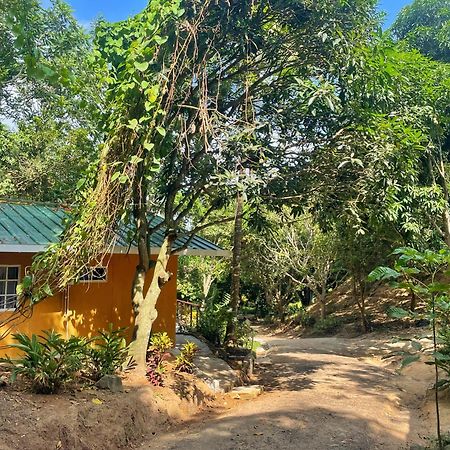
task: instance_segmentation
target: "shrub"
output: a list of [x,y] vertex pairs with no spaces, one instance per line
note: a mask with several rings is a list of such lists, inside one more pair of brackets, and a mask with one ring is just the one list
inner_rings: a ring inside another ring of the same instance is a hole
[[66,340],[59,334],[53,331],[43,331],[43,335],[38,337],[34,334],[30,337],[22,333],[13,334],[13,338],[16,342],[9,347],[19,349],[25,354],[21,357],[16,359],[6,358],[0,360],[12,368],[12,382],[19,375],[29,380],[35,392],[45,394],[56,393],[65,383],[74,379],[77,372],[81,370],[86,361],[86,351],[87,341],[82,338],[72,337]]
[[286,314],[290,317],[292,318],[294,315],[294,317],[303,310],[304,310],[303,305],[301,301],[296,301],[298,302],[293,302],[289,303],[286,307]]
[[158,386],[163,386],[163,375],[165,371],[165,362],[171,354],[167,351],[173,347],[173,342],[165,331],[164,333],[157,333],[153,335],[150,340],[150,345],[147,354],[147,369],[146,376],[153,385]]
[[180,354],[176,358],[175,366],[175,370],[182,372],[192,373],[194,365],[194,358],[199,349],[195,343],[188,341],[182,347]]
[[331,334],[339,329],[342,323],[340,319],[332,315],[323,318],[325,319],[320,319],[316,321],[313,327],[314,331],[319,334]]
[[125,363],[128,357],[128,347],[125,340],[124,335],[125,328],[114,330],[112,324],[110,324],[109,329],[99,332],[99,336],[92,339],[93,345],[87,348],[87,353],[89,357],[91,366],[90,375],[92,379],[97,380],[103,376],[116,373]]
[[238,346],[252,350],[254,342],[255,332],[252,328],[250,323],[247,319],[242,321],[238,321],[236,324],[235,334],[236,338],[236,342]]
[[220,302],[214,301],[214,299],[209,299],[206,303],[204,310],[201,315],[198,330],[206,339],[215,345],[220,346],[222,345],[225,338],[226,326],[231,313],[230,306],[230,298],[229,294],[225,294],[224,299]]
[[147,350],[152,354],[164,355],[170,349],[174,346],[172,341],[166,332],[161,333],[156,333],[151,336],[149,349]]
[[295,323],[300,325],[304,327],[313,327],[316,322],[316,318],[310,315],[310,314],[305,308],[301,308],[303,309],[298,310],[295,315],[293,319]]

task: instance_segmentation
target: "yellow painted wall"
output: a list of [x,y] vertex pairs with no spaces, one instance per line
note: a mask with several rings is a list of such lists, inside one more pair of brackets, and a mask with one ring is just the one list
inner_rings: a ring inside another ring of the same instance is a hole
[[[29,334],[39,334],[42,330],[53,329],[65,336],[76,335],[91,337],[99,330],[107,328],[109,323],[113,323],[114,328],[123,327],[128,327],[128,338],[131,337],[133,325],[133,313],[131,303],[131,287],[138,259],[137,255],[126,255],[114,254],[109,260],[108,265],[107,282],[100,282],[82,283],[69,287],[65,295],[60,293],[36,305],[31,318],[15,320],[11,332],[23,332]],[[176,291],[177,257],[173,256],[169,262],[168,269],[173,275],[169,282],[165,284],[157,303],[158,317],[153,326],[153,332],[165,331],[175,340],[176,308]],[[32,255],[23,253],[0,253],[0,265],[21,265],[21,271],[20,276],[23,277],[26,267],[31,264]],[[0,342],[0,356],[7,354],[13,355],[12,349],[7,350],[3,347],[13,342],[10,334]],[[0,335],[6,330],[1,326],[1,322],[9,316],[9,312],[0,312]]]

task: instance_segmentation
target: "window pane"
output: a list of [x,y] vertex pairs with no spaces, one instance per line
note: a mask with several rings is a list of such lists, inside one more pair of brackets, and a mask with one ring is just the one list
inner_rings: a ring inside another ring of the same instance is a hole
[[92,272],[92,280],[97,280],[97,281],[106,279],[106,268],[102,267],[96,267],[98,268],[94,268]]
[[7,284],[7,294],[14,294],[15,296],[16,292],[17,284],[18,284],[17,281],[8,281]]
[[0,295],[0,310],[3,309],[5,309],[5,296]]
[[81,275],[79,280],[82,281],[87,281],[89,279],[88,274],[84,274],[82,275]]
[[105,267],[92,267],[88,269],[88,272],[84,274],[80,277],[80,281],[85,282],[98,281],[102,281],[106,280],[107,276],[107,268]]
[[2,280],[6,279],[6,272],[7,268],[3,266],[0,266],[0,280]]
[[12,296],[7,296],[6,299],[6,308],[4,309],[11,309],[15,308],[16,304],[16,296],[14,295]]
[[8,279],[18,279],[18,275],[19,271],[18,267],[8,267]]
[[4,281],[0,281],[0,297],[3,294],[5,294],[5,290],[6,282]]

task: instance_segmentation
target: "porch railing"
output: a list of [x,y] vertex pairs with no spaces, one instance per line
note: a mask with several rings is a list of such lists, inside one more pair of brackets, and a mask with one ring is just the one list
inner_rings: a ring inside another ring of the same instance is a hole
[[200,316],[200,305],[192,302],[177,299],[177,327],[178,331],[185,331],[197,329],[199,324]]

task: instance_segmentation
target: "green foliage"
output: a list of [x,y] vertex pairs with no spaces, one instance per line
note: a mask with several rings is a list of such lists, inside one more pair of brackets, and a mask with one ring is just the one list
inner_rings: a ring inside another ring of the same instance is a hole
[[242,264],[244,282],[252,282],[261,287],[266,305],[278,317],[292,316],[297,308],[301,308],[301,303],[300,297],[305,288],[311,290],[316,300],[320,301],[327,290],[329,283],[338,277],[336,261],[336,248],[337,240],[333,228],[324,233],[316,223],[312,215],[306,214],[296,216],[290,208],[286,207],[277,213],[264,210],[260,211],[266,222],[264,229],[250,229],[247,234],[243,251]]
[[254,346],[254,338],[256,333],[251,326],[250,321],[246,320],[240,320],[238,319],[236,324],[235,331],[235,345],[239,347],[248,349],[252,350]]
[[216,282],[224,277],[229,269],[229,261],[225,258],[190,256],[181,256],[179,259],[179,267],[177,289],[182,298],[194,302],[203,302],[209,295]]
[[307,310],[306,308],[303,308],[299,310],[292,316],[291,317],[294,323],[296,323],[306,328],[313,327],[316,322],[316,318],[311,315]]
[[92,339],[92,345],[87,348],[87,353],[90,359],[90,375],[95,381],[105,375],[114,374],[123,367],[128,358],[128,347],[125,340],[124,335],[125,328],[122,328],[114,330],[111,323],[109,329],[101,331],[98,336]]
[[398,307],[392,306],[390,306],[387,311],[386,311],[389,316],[396,319],[400,319],[404,318],[411,317],[411,312]]
[[381,266],[376,268],[371,272],[369,273],[368,278],[367,276],[369,282],[377,281],[381,281],[390,280],[398,278],[398,277],[402,275],[398,272],[388,267],[385,267]]
[[298,301],[294,302],[289,302],[286,308],[286,312],[289,317],[293,317],[296,316],[301,313],[304,309],[303,305],[301,301]]
[[37,117],[27,122],[21,122],[15,132],[0,128],[0,161],[1,167],[0,196],[29,199],[35,201],[50,201],[73,200],[73,194],[78,181],[95,154],[94,145],[89,130],[85,128],[74,128],[71,124],[59,123],[50,117]]
[[44,331],[42,336],[33,335],[29,337],[21,333],[12,335],[15,341],[10,347],[22,351],[24,355],[16,359],[8,358],[1,360],[12,368],[12,381],[19,375],[31,382],[32,388],[36,393],[49,394],[56,393],[66,383],[73,380],[78,372],[83,368],[86,362],[86,351],[87,341],[82,338],[72,337],[67,340],[54,331]]
[[333,334],[338,331],[342,324],[342,320],[335,316],[330,315],[322,319],[319,319],[314,323],[313,328],[314,332],[321,335]]
[[182,372],[192,373],[194,366],[194,358],[199,349],[195,343],[188,341],[182,346],[180,354],[176,357],[175,366],[175,370]]
[[4,115],[17,121],[25,120],[50,108],[56,108],[60,113],[60,117],[53,117],[62,121],[69,119],[63,115],[78,110],[78,118],[86,117],[86,113],[91,113],[94,104],[89,104],[88,99],[98,99],[95,70],[89,60],[90,39],[80,24],[74,19],[70,7],[62,1],[55,0],[46,8],[35,0],[2,0],[0,11],[0,60],[2,67],[0,71],[0,96]]
[[33,335],[30,337],[22,333],[12,335],[17,342],[9,346],[14,349],[18,349],[24,355],[16,359],[8,358],[0,360],[12,368],[12,381],[19,375],[30,381],[35,392],[49,394],[57,392],[65,383],[75,380],[81,373],[95,382],[104,375],[116,373],[123,365],[127,359],[128,348],[123,335],[124,329],[113,330],[111,323],[108,331],[101,331],[98,336],[91,339],[79,338],[73,336],[65,340],[61,335],[53,331],[44,331],[42,336]]
[[208,341],[220,347],[224,342],[227,323],[231,314],[230,305],[230,298],[229,294],[225,294],[223,300],[219,301],[213,298],[208,299],[205,303],[205,307],[201,315],[198,330]]
[[[443,448],[439,416],[439,404],[438,389],[450,387],[450,284],[447,280],[450,263],[450,250],[447,246],[436,252],[429,249],[422,251],[409,247],[398,248],[393,252],[397,257],[395,264],[395,272],[396,286],[406,287],[427,303],[427,311],[424,317],[431,323],[433,344],[431,358],[426,362],[435,366],[435,396],[437,415],[437,432],[439,444],[439,448]],[[403,352],[402,367],[418,360],[419,356],[417,353],[424,350],[420,342],[412,342],[412,347],[416,353]],[[416,313],[403,310],[399,308],[392,308],[390,314],[397,318],[410,317],[419,317]],[[383,270],[378,270],[377,274],[380,280],[383,276]],[[439,368],[444,372],[445,377],[440,379]]]
[[0,102],[2,106],[0,116],[0,196],[20,197],[43,201],[73,201],[75,187],[87,165],[96,159],[96,146],[102,133],[98,126],[99,111],[101,107],[101,87],[96,76],[102,72],[91,62],[91,39],[73,17],[70,8],[62,1],[52,1],[48,8],[33,0],[3,0],[0,11]]
[[153,334],[150,340],[149,353],[156,353],[162,355],[166,353],[170,349],[174,346],[172,341],[166,332],[158,333]]
[[415,0],[411,4],[404,7],[397,18],[392,27],[392,31],[397,38],[405,40],[413,47],[418,49],[422,53],[432,58],[446,62],[450,62],[450,8],[447,0]]

